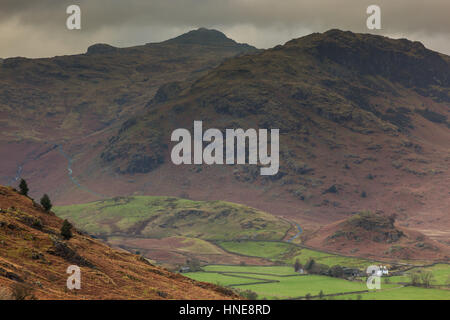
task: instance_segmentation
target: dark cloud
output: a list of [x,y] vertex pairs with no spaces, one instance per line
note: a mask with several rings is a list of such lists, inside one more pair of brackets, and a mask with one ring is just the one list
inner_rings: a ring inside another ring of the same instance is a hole
[[[358,32],[369,32],[365,26],[367,5],[377,3],[382,9],[382,30],[374,32],[383,35],[408,38],[421,41],[430,48],[450,54],[450,20],[448,16],[450,1],[446,0],[375,0],[233,0],[71,0],[42,0],[38,1],[20,0],[0,0],[0,57],[6,57],[19,55],[33,57],[85,52],[87,46],[96,42],[104,42],[119,46],[125,46],[163,40],[167,38],[200,26],[220,29],[240,42],[246,42],[259,47],[269,47],[312,32],[336,28]],[[77,3],[82,8],[82,31],[69,31],[65,28],[66,6]]]

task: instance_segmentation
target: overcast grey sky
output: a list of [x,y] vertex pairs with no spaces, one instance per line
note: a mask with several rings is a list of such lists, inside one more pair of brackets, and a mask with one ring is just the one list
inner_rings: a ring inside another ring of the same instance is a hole
[[[0,57],[4,58],[13,56],[42,57],[69,54],[83,53],[89,45],[100,42],[122,47],[161,41],[199,27],[215,28],[223,32],[238,42],[245,42],[260,48],[267,48],[313,32],[322,32],[332,28],[336,28],[358,32],[369,32],[394,37],[421,41],[429,48],[450,55],[450,0],[278,0],[38,0],[0,0]],[[70,31],[66,29],[66,7],[72,4],[80,5],[82,12],[82,29]],[[371,31],[366,28],[366,9],[371,3],[381,6],[382,30]]]

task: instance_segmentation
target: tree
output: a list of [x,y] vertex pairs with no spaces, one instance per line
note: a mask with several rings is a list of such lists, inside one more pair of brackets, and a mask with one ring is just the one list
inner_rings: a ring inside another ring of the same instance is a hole
[[34,291],[32,287],[28,285],[20,283],[14,283],[12,287],[12,295],[15,300],[32,300],[36,299],[33,293],[33,291]]
[[340,266],[339,265],[335,265],[330,268],[330,275],[333,277],[339,277],[337,278],[343,277],[344,273],[344,269]]
[[295,273],[296,272],[298,272],[301,268],[302,270],[302,265],[299,260],[300,259],[296,259],[294,266]]
[[431,283],[434,277],[432,272],[430,271],[424,271],[420,273],[420,277],[423,285],[426,287],[430,287],[431,285]]
[[19,185],[20,191],[21,194],[25,196],[28,196],[28,193],[29,189],[25,180],[23,179],[21,179],[21,181]]
[[46,194],[44,194],[42,198],[41,197],[40,202],[44,209],[48,212],[49,212],[52,207],[52,204],[50,199],[48,195]]
[[311,258],[310,258],[305,265],[305,269],[308,271],[310,271],[313,267],[315,263],[315,260]]
[[201,264],[201,263],[198,259],[194,258],[190,259],[189,258],[186,262],[186,264],[190,271],[194,272],[201,271],[202,271]]
[[249,300],[257,300],[258,296],[259,295],[255,292],[250,290],[247,290],[243,291],[239,291],[239,294],[243,297]]
[[72,226],[68,220],[66,219],[65,219],[61,228],[61,235],[65,240],[69,240],[72,236],[72,230],[71,232]]

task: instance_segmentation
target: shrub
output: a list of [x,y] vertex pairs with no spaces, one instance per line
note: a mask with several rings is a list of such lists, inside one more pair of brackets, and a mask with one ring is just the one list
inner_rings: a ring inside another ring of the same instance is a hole
[[420,276],[419,272],[415,271],[416,272],[411,272],[409,275],[410,281],[412,286],[419,286],[420,284]]
[[363,198],[366,198],[367,196],[367,194],[364,190],[361,194],[362,199]]
[[336,185],[333,185],[327,189],[324,192],[323,190],[323,194],[330,193],[338,193],[338,189],[337,189]]
[[333,277],[343,277],[344,273],[344,271],[342,267],[338,265],[337,265],[330,267],[330,275]]
[[246,290],[244,291],[240,291],[239,294],[243,297],[249,300],[257,300],[258,296],[259,295],[255,292],[250,290]]
[[168,298],[169,294],[163,291],[158,290],[157,292],[158,296],[162,297],[163,298]]
[[42,198],[40,200],[41,205],[42,205],[45,210],[45,211],[49,212],[52,207],[52,204],[50,199],[48,195],[46,194],[44,194]]
[[186,264],[190,271],[193,272],[202,271],[201,264],[199,260],[195,258],[191,258],[193,259],[188,259],[186,262]]
[[5,287],[0,287],[0,301],[5,300],[12,300],[13,298],[9,289]]
[[422,270],[415,271],[410,273],[409,275],[412,287],[413,286],[419,286],[430,287],[434,277],[433,273],[431,271],[427,271],[420,269]]
[[72,233],[71,228],[72,230],[72,226],[70,223],[67,219],[65,219],[61,228],[61,235],[65,240],[69,240],[72,236]]
[[25,300],[29,299],[30,300],[34,300],[35,298],[34,294],[33,293],[33,288],[28,285],[20,283],[15,283],[12,287],[12,297],[16,300]]
[[23,179],[21,179],[21,181],[19,185],[20,193],[25,196],[28,196],[29,189],[25,180]]
[[39,230],[43,230],[41,229],[43,228],[41,220],[37,219],[33,219],[33,221],[31,225],[31,227]]
[[431,286],[431,283],[434,278],[433,273],[430,271],[424,271],[420,273],[420,278],[423,286],[427,287],[427,288]]

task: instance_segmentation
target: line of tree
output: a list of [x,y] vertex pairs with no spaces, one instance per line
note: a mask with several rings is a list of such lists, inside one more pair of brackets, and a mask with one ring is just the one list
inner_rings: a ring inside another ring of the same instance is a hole
[[[46,194],[44,194],[40,200],[40,204],[41,204],[45,211],[49,212],[53,206],[53,205],[48,195]],[[28,196],[29,190],[28,184],[27,183],[25,179],[21,179],[20,183],[19,184],[19,193],[25,196]]]
[[430,271],[421,270],[417,270],[410,273],[409,274],[410,282],[412,286],[421,286],[429,288],[432,284],[433,279],[434,281],[434,276],[432,272]]

